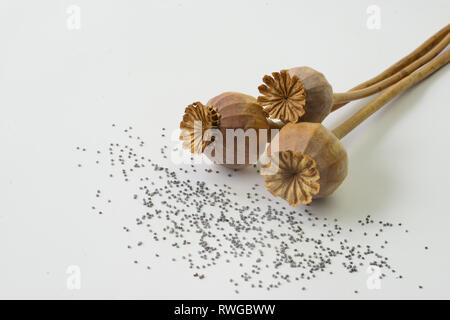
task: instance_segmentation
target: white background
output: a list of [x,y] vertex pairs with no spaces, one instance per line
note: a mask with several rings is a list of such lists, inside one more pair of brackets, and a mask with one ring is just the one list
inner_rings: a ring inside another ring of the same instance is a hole
[[[205,101],[224,91],[238,91],[256,95],[263,74],[304,64],[323,72],[336,91],[344,91],[380,72],[411,51],[448,22],[450,7],[448,0],[417,1],[143,1],[132,0],[12,1],[0,0],[0,298],[7,298],[330,298],[449,298],[450,272],[450,218],[448,203],[449,161],[450,71],[447,67],[404,94],[359,127],[342,141],[349,152],[349,176],[341,187],[330,199],[312,204],[315,214],[336,217],[349,224],[369,214],[376,218],[403,222],[410,231],[409,235],[399,233],[393,237],[389,255],[408,280],[404,282],[385,280],[381,290],[365,289],[366,273],[319,278],[303,292],[293,285],[269,292],[262,290],[243,290],[238,297],[219,271],[200,281],[194,279],[189,271],[170,263],[157,265],[149,272],[132,264],[133,258],[127,250],[125,235],[121,232],[120,215],[114,218],[93,215],[89,210],[97,185],[89,170],[78,170],[79,155],[73,151],[77,145],[101,145],[109,142],[111,123],[133,126],[145,140],[158,144],[160,128],[176,129],[185,105],[197,100]],[[82,286],[80,290],[67,290],[66,271],[69,265],[81,266]],[[324,122],[331,129],[368,100],[350,104]],[[372,31],[366,27],[368,5],[378,5],[381,10],[381,29]],[[67,29],[67,7],[77,4],[81,10],[81,30]],[[152,150],[149,143],[148,155],[159,154],[159,146]],[[262,176],[246,177],[260,183]]]

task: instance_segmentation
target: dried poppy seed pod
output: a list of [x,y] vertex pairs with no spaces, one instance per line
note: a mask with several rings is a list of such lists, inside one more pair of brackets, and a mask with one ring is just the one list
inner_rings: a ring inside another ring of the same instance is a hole
[[312,199],[328,196],[333,193],[344,180],[347,174],[347,154],[342,144],[334,134],[319,123],[300,122],[302,123],[288,124],[281,129],[278,135],[278,150],[273,150],[272,146],[269,146],[268,155],[272,159],[270,165],[265,165],[266,169],[272,165],[278,166],[275,173],[265,175],[267,189],[275,196],[279,196],[288,201],[291,206],[310,203]]
[[[179,127],[184,131],[180,139],[184,140],[184,147],[194,153],[201,153],[205,151],[206,155],[212,160],[229,168],[240,169],[255,163],[264,149],[267,139],[267,132],[276,125],[273,122],[267,119],[267,115],[254,97],[240,93],[234,92],[226,92],[215,97],[209,100],[206,106],[198,102],[187,107],[182,121]],[[243,129],[240,133],[244,134],[245,144],[236,136],[230,136],[234,141],[231,151],[227,149],[227,135],[232,134],[238,134],[235,129]],[[216,136],[209,140],[209,136],[205,139],[201,139],[208,129],[218,129],[221,134],[221,138]],[[202,127],[200,134],[195,135],[194,121],[201,121]],[[212,152],[206,152],[205,148],[213,142]],[[215,153],[219,150],[222,155]],[[262,128],[267,131],[260,132]],[[260,135],[265,137],[260,140]]]
[[273,118],[291,122],[305,121],[314,122],[322,122],[331,111],[333,103],[333,91],[331,86],[323,74],[309,67],[298,67],[272,73],[272,77],[267,75],[263,79],[264,84],[257,87],[262,95],[258,97],[258,102],[265,107],[266,112]]
[[331,111],[333,103],[333,91],[331,86],[323,74],[309,67],[296,67],[288,70],[290,76],[299,78],[304,87],[306,98],[305,100],[304,113],[300,118],[306,122],[322,122]]
[[312,122],[322,122],[329,113],[338,109],[348,102],[370,96],[383,90],[395,84],[415,71],[431,60],[447,47],[448,32],[450,25],[448,25],[432,37],[415,51],[376,77],[371,79],[344,93],[333,93],[332,88],[322,73],[308,67],[297,67],[272,73],[272,77],[267,75],[263,77],[264,84],[258,87],[261,94],[258,98],[258,102],[262,105],[272,118],[279,119],[285,122],[297,122],[301,121]]
[[209,106],[205,106],[199,102],[194,102],[187,107],[183,116],[183,120],[180,124],[181,134],[180,138],[183,142],[183,148],[190,150],[191,153],[196,154],[201,154],[209,143],[213,141],[215,137],[212,137],[207,134],[208,130],[217,128],[219,123],[219,115],[217,114],[217,110]]

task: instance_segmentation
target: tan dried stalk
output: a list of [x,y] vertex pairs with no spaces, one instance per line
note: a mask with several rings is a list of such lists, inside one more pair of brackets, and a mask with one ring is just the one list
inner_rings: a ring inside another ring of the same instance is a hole
[[[415,50],[375,77],[364,82],[349,90],[349,91],[353,91],[369,87],[386,79],[398,72],[426,54],[438,44],[450,31],[450,24],[448,24],[427,40]],[[332,108],[332,112],[336,110],[347,104],[347,103],[342,103],[334,104]]]
[[258,102],[262,105],[272,118],[290,122],[306,121],[311,122],[322,122],[331,111],[336,110],[347,102],[363,98],[378,93],[399,81],[430,61],[444,49],[448,40],[450,25],[447,25],[413,52],[376,77],[345,93],[335,93],[323,74],[309,67],[297,67],[272,73],[272,76],[265,75],[263,79],[264,84],[258,87],[261,94],[258,98]]

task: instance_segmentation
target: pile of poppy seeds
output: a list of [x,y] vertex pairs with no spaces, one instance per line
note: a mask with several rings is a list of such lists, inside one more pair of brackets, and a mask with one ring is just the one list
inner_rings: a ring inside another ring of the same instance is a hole
[[[279,199],[271,196],[261,184],[248,185],[246,194],[236,192],[233,176],[240,175],[236,171],[217,166],[196,165],[194,157],[188,155],[192,163],[174,164],[171,160],[171,151],[179,151],[179,145],[174,148],[162,144],[158,158],[158,163],[146,156],[147,144],[138,136],[132,135],[133,127],[121,129],[113,124],[113,129],[125,143],[110,142],[103,147],[95,149],[95,165],[111,179],[119,179],[120,184],[128,184],[129,200],[129,208],[136,208],[136,212],[128,210],[122,214],[129,216],[130,224],[121,227],[124,232],[136,232],[142,239],[125,245],[132,250],[150,243],[148,254],[155,264],[163,257],[192,270],[192,276],[200,280],[206,278],[210,269],[219,264],[227,264],[240,270],[240,277],[226,279],[237,294],[241,285],[266,290],[273,290],[291,282],[298,282],[300,290],[306,290],[315,278],[323,274],[332,275],[338,264],[348,273],[365,272],[371,266],[377,270],[380,279],[388,277],[403,278],[390,263],[388,258],[382,252],[390,243],[381,237],[390,230],[408,232],[401,224],[375,220],[369,214],[358,220],[354,229],[340,224],[338,220],[314,215],[309,205],[292,208]],[[95,187],[95,203],[90,207],[94,213],[107,215],[115,199],[108,199],[99,187]],[[198,179],[200,169],[206,174],[220,176],[221,184],[207,181]],[[367,240],[369,244],[353,243],[347,238],[354,233],[360,234],[359,240]],[[161,142],[170,141],[164,127],[161,131]],[[90,152],[88,147],[75,147],[77,151]],[[151,265],[144,264],[145,269],[152,270]],[[140,265],[140,260],[132,260],[136,264]],[[259,170],[254,166],[253,170],[258,174]],[[78,163],[78,167],[82,168],[84,164]]]

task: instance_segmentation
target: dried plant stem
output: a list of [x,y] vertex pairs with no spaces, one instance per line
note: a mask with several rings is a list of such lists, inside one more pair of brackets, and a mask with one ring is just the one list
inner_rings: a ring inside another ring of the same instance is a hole
[[[442,40],[450,31],[450,24],[448,24],[428,39],[425,42],[412,52],[378,75],[373,78],[366,81],[348,91],[354,91],[366,88],[378,83],[386,79],[400,71],[412,63],[426,54]],[[347,104],[347,102],[342,103],[333,104],[332,111],[336,110]]]
[[345,93],[335,93],[333,96],[334,104],[341,103],[363,98],[371,95],[381,91],[385,89],[399,81],[409,75],[422,66],[431,60],[443,50],[450,42],[450,34],[447,34],[444,39],[439,42],[433,49],[423,56],[411,64],[395,74],[384,80],[378,83],[366,88],[354,91],[350,91]]
[[350,118],[333,130],[334,135],[339,139],[342,138],[366,119],[403,91],[426,78],[433,73],[445,65],[450,61],[450,50],[447,51],[419,70],[403,79],[391,87],[373,101],[356,113]]

